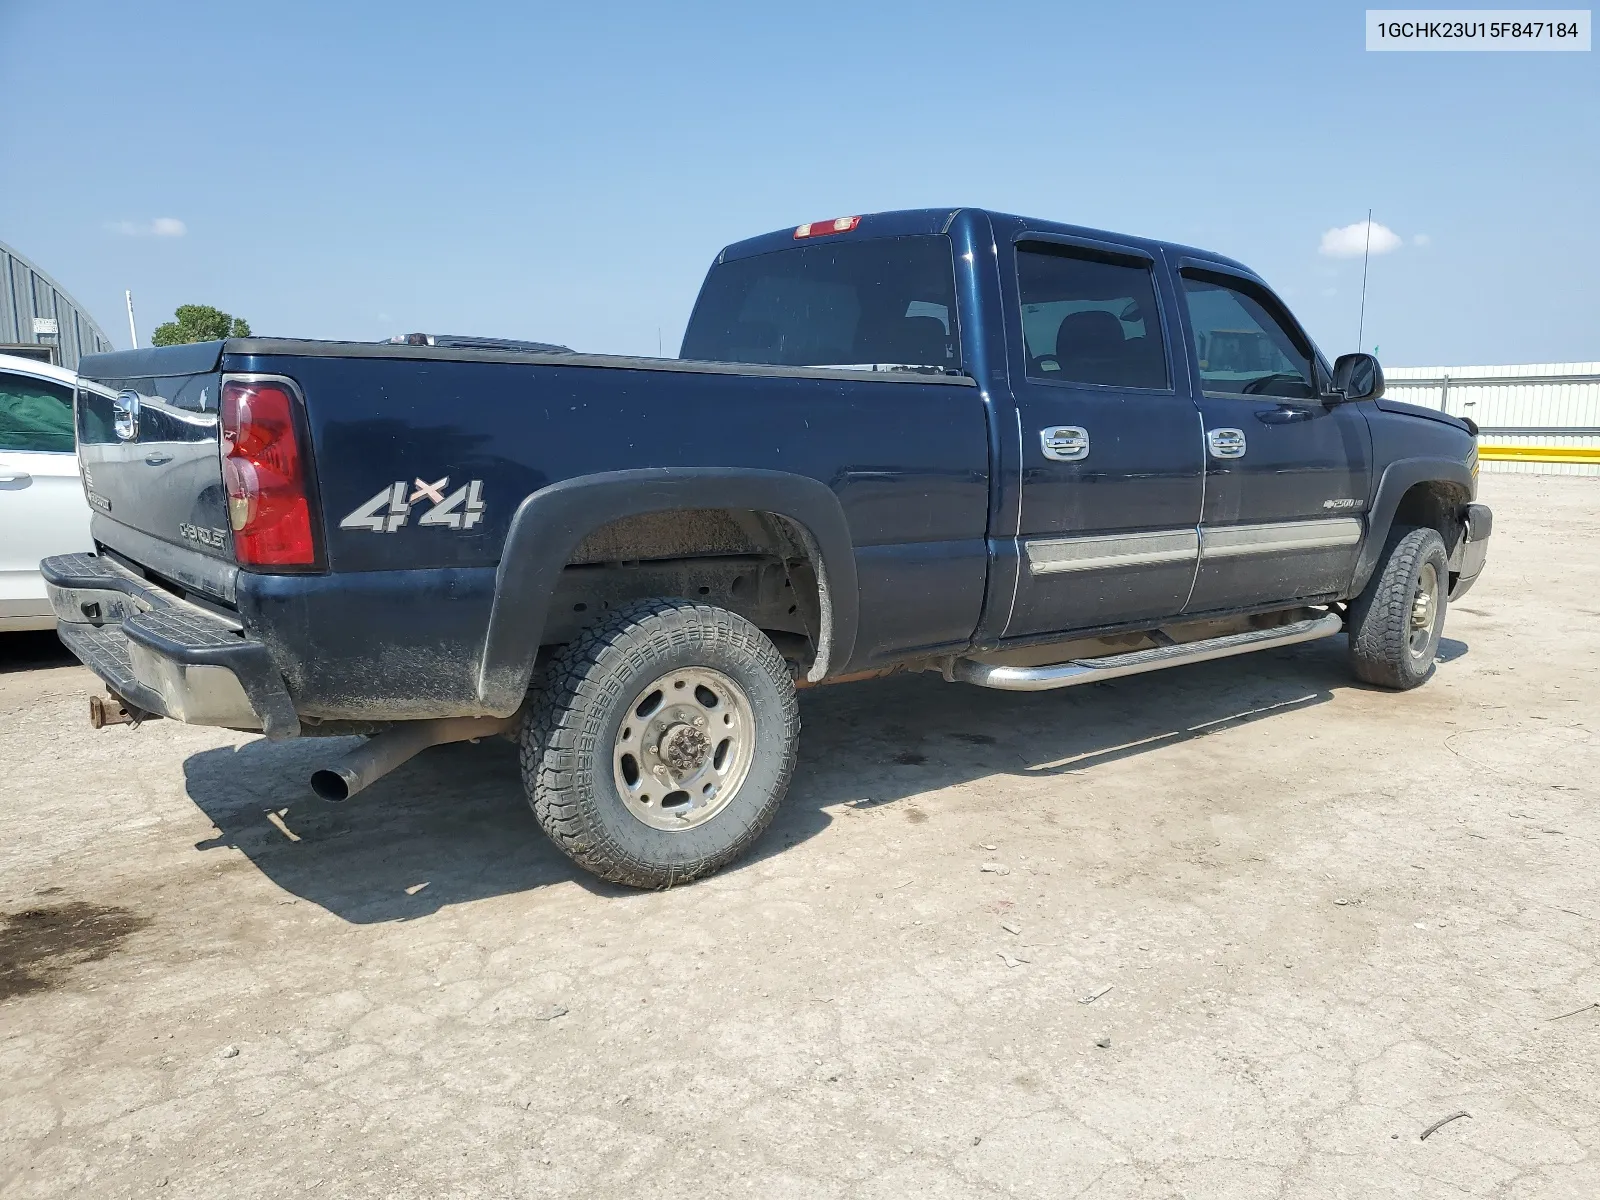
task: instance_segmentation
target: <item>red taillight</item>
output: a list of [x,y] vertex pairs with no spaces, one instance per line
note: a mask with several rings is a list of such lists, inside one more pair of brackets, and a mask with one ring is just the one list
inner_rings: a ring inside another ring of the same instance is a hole
[[298,445],[294,416],[295,400],[287,387],[279,382],[225,381],[221,391],[222,471],[237,559],[245,565],[308,566],[316,561],[305,460]]
[[801,239],[853,231],[859,224],[860,216],[849,216],[828,221],[814,222],[800,225],[795,229],[794,238]]

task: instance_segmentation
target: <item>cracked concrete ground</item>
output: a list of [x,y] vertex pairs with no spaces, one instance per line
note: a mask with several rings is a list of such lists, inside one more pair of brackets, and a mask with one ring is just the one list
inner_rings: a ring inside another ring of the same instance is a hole
[[9,1197],[457,1196],[842,1197],[1600,1197],[1600,751],[1600,480],[1487,476],[1482,489],[1498,517],[1487,576],[1451,613],[1436,678],[1410,695],[1363,689],[1345,672],[1343,639],[1049,695],[992,694],[919,676],[805,693],[802,764],[783,814],[751,860],[708,881],[662,894],[629,894],[583,877],[543,841],[522,801],[509,745],[441,747],[339,808],[311,799],[305,779],[339,744],[266,742],[169,723],[91,732],[81,669],[28,664],[44,642],[14,641],[0,690],[0,1191]]

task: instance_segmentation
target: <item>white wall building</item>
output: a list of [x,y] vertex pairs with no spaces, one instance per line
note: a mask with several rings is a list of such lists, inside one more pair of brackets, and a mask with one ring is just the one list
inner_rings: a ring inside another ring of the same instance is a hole
[[1600,362],[1583,363],[1440,367],[1386,367],[1387,396],[1473,419],[1480,427],[1480,459],[1484,471],[1600,476]]

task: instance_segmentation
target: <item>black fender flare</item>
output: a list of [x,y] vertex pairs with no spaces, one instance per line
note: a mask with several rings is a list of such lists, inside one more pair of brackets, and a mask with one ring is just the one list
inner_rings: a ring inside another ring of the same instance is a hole
[[511,714],[522,703],[534,668],[549,607],[560,573],[584,536],[603,525],[625,517],[678,509],[735,508],[775,514],[796,525],[814,560],[823,606],[817,655],[808,677],[814,682],[843,667],[851,658],[857,634],[859,598],[853,541],[839,500],[826,484],[807,476],[761,469],[686,467],[633,469],[585,475],[553,483],[523,498],[512,518],[497,571],[494,597],[478,678],[479,700],[495,715]]
[[1358,556],[1349,591],[1350,596],[1357,596],[1366,585],[1377,566],[1387,541],[1400,501],[1411,488],[1420,483],[1441,482],[1461,487],[1470,502],[1475,490],[1473,477],[1466,462],[1440,457],[1419,457],[1395,460],[1384,469],[1367,513],[1367,531]]

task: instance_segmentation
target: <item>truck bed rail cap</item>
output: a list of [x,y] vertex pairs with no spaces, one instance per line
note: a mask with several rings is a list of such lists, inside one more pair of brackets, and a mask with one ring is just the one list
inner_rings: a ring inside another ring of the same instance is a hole
[[590,354],[556,354],[364,343],[268,338],[229,339],[223,346],[226,358],[280,356],[502,363],[710,374],[968,386],[977,386],[969,376],[905,371],[860,371],[823,367],[708,362],[689,360]]

